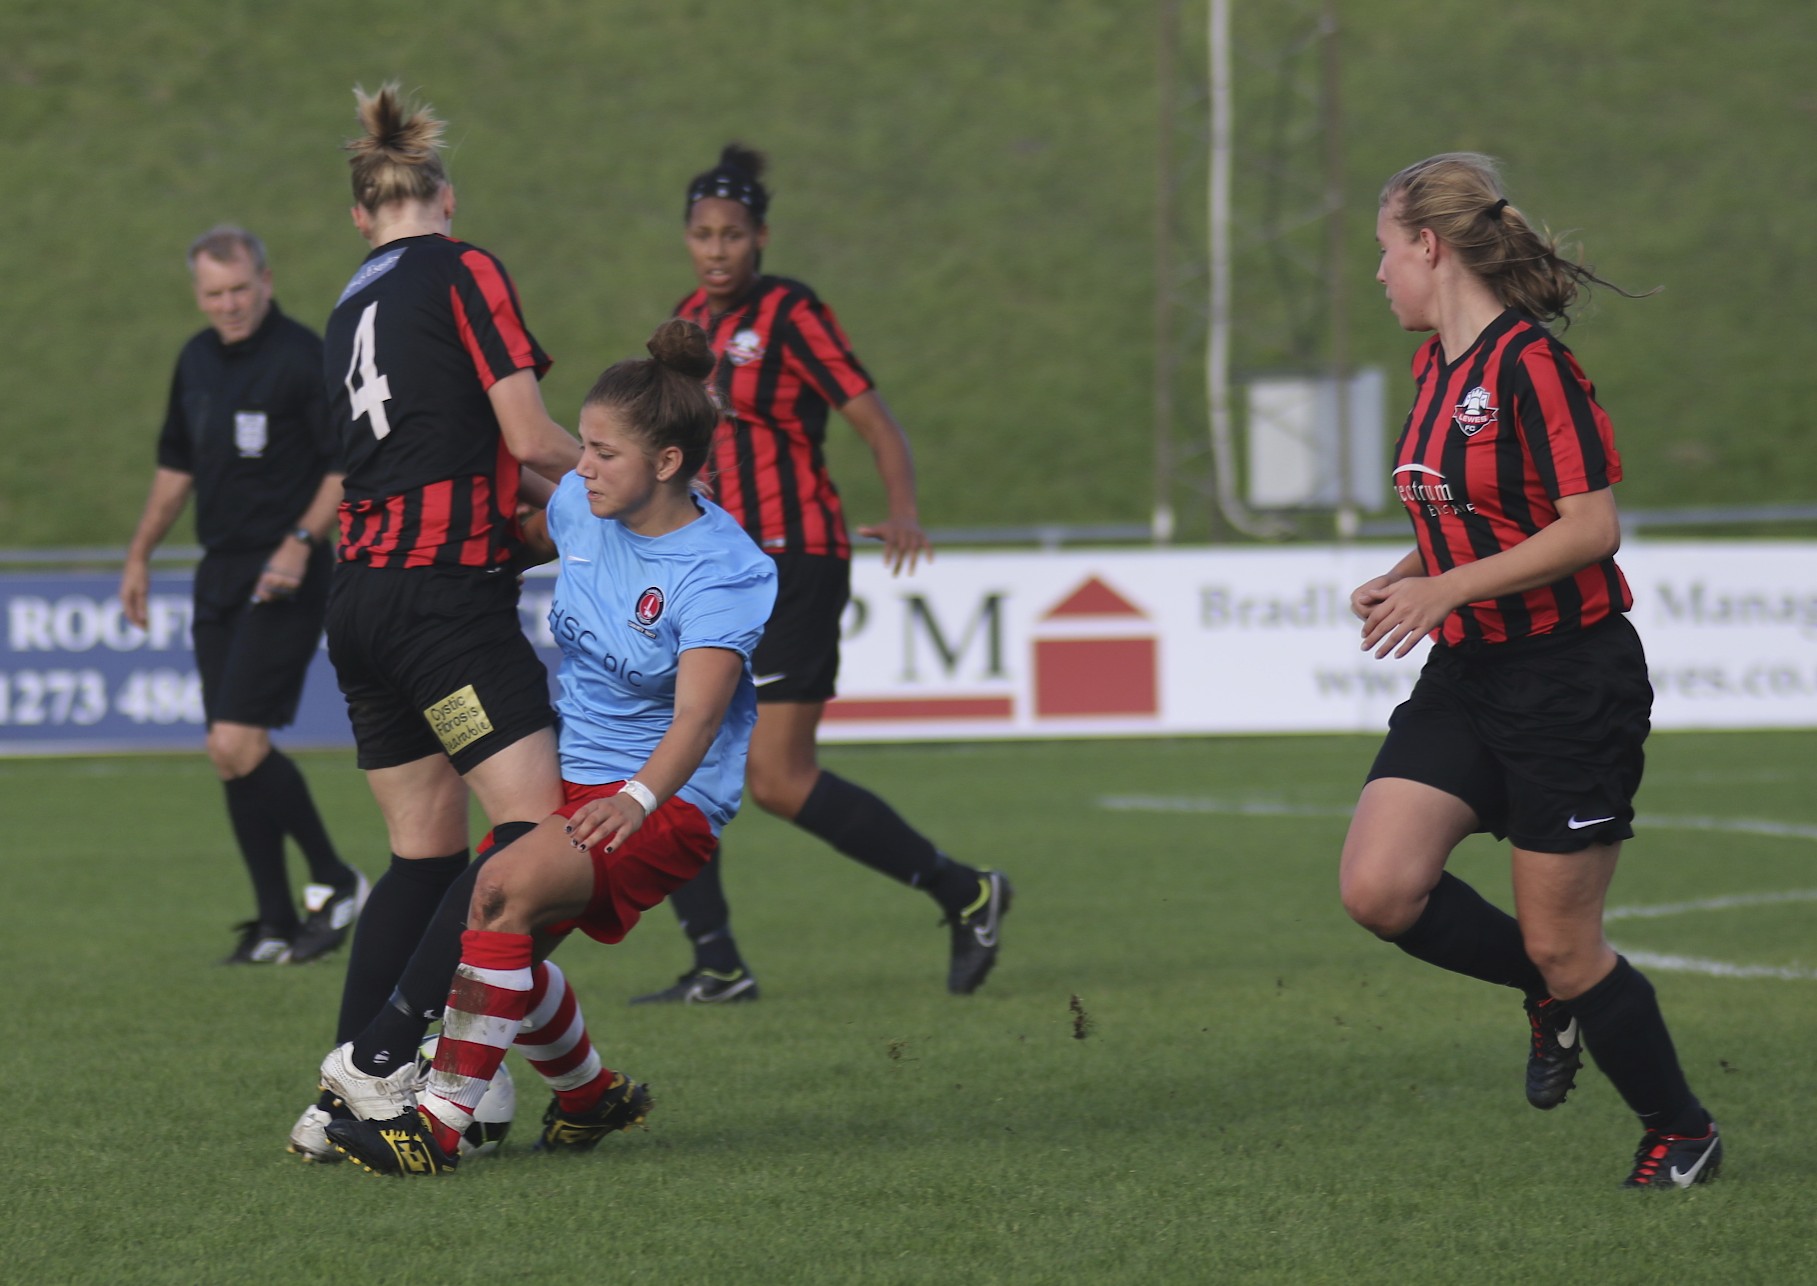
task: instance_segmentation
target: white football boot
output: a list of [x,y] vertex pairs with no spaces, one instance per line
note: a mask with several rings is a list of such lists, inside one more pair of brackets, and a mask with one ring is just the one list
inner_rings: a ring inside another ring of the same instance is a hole
[[334,1163],[343,1160],[342,1156],[327,1138],[326,1127],[333,1117],[313,1102],[301,1115],[289,1135],[287,1151],[301,1156],[306,1163]]
[[361,1071],[352,1061],[352,1043],[348,1042],[332,1050],[323,1061],[320,1071],[322,1088],[331,1092],[360,1120],[388,1120],[413,1112],[417,1105],[417,1093],[422,1083],[421,1072],[415,1060],[406,1060],[388,1076],[382,1077]]

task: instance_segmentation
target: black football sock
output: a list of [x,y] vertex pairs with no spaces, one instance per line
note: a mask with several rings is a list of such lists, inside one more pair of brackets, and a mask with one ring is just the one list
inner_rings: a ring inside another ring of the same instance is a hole
[[1511,987],[1537,999],[1549,993],[1542,974],[1527,955],[1517,919],[1482,898],[1472,887],[1446,870],[1430,894],[1423,912],[1408,930],[1389,941],[1415,958],[1448,970],[1499,985]]
[[373,886],[364,910],[355,924],[337,1027],[336,1045],[347,1042],[357,1035],[385,1004],[447,890],[468,866],[469,854],[466,850],[446,856],[422,859],[405,859],[393,854],[388,869]]
[[1694,1137],[1706,1132],[1711,1118],[1688,1086],[1650,981],[1621,956],[1610,974],[1570,1002],[1572,1015],[1579,1021],[1585,1043],[1596,1063],[1647,1128]]
[[259,923],[268,930],[293,937],[300,925],[286,874],[282,828],[267,806],[255,773],[223,782],[231,827],[252,884]]
[[357,874],[341,860],[328,835],[304,777],[293,761],[274,748],[246,780],[257,780],[267,808],[281,829],[295,840],[309,868],[312,882],[350,891],[357,883]]
[[744,969],[745,965],[729,927],[729,908],[723,892],[721,872],[725,852],[723,844],[711,860],[690,880],[669,895],[683,932],[693,946],[694,968],[708,970],[721,975],[733,975]]
[[888,803],[869,791],[823,769],[794,819],[795,824],[831,845],[842,854],[910,886],[925,890],[949,912],[958,913],[978,899],[980,872],[946,856],[902,818]]
[[496,852],[536,827],[534,822],[505,822],[492,829],[492,841],[448,887],[387,1000],[360,1033],[353,1037],[353,1061],[360,1070],[383,1076],[389,1074],[400,1062],[414,1058],[430,1023],[441,1017],[461,955],[462,941],[474,888],[482,866]]
[[352,1060],[358,1069],[381,1076],[387,1075],[401,1063],[414,1058],[430,1024],[441,1017],[461,952],[461,942],[474,887],[484,857],[474,861],[449,887],[386,1002],[353,1040]]

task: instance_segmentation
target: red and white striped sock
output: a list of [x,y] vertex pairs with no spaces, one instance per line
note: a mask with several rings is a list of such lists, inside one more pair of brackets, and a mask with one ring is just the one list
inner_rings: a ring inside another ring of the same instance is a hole
[[431,1073],[419,1106],[431,1120],[439,1144],[449,1151],[472,1121],[474,1111],[512,1043],[530,1003],[532,984],[532,939],[529,935],[467,929],[462,936],[462,956],[450,991]]
[[603,1066],[591,1042],[572,987],[561,970],[550,961],[536,965],[529,1009],[515,1042],[518,1049],[556,1095],[564,1112],[580,1113],[592,1109],[616,1075]]

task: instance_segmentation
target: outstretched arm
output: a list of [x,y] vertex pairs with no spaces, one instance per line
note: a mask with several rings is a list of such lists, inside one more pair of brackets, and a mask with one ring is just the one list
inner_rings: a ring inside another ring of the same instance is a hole
[[875,388],[849,400],[840,410],[870,449],[886,494],[889,516],[885,522],[859,526],[858,534],[884,542],[886,564],[893,574],[912,572],[921,556],[932,558],[931,543],[919,524],[914,463],[906,434]]

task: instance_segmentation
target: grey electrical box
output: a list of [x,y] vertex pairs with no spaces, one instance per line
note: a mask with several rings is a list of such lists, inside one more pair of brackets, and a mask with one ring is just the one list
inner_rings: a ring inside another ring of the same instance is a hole
[[1317,375],[1257,376],[1246,381],[1248,505],[1256,509],[1337,509],[1349,506],[1368,512],[1384,508],[1390,464],[1384,448],[1385,375],[1380,367],[1357,370],[1347,382],[1348,487],[1341,466],[1347,455],[1340,450],[1337,380]]

